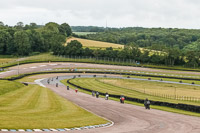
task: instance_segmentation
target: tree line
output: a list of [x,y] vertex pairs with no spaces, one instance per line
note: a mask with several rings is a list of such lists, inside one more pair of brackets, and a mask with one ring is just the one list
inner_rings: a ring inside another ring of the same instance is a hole
[[131,44],[137,45],[138,47],[142,47],[161,51],[166,48],[170,48],[187,49],[189,44],[190,46],[191,44],[199,42],[200,36],[200,30],[191,29],[163,28],[149,28],[136,27],[132,27],[128,28],[108,28],[103,32],[98,32],[97,34],[93,34],[83,35],[79,37],[90,39],[93,40],[108,42],[122,44],[126,45]]
[[90,26],[71,26],[72,31],[75,32],[101,32],[105,31],[105,28],[104,27]]
[[51,51],[60,45],[63,45],[66,41],[66,37],[70,36],[72,33],[70,26],[66,23],[64,23],[60,25],[56,23],[52,22],[50,22],[44,25],[45,26],[38,25],[35,23],[31,23],[28,25],[24,25],[23,22],[19,22],[14,26],[10,26],[6,25],[5,26],[3,22],[0,22],[0,55],[12,55],[23,56],[30,55],[34,53],[43,52],[49,52]]
[[[60,55],[69,56],[67,55],[74,56],[83,56],[99,58],[104,58],[116,60],[116,59],[127,60],[131,59],[141,63],[146,63],[146,64],[150,63],[152,64],[169,65],[167,66],[182,65],[193,66],[195,62],[192,61],[194,60],[188,57],[185,59],[184,55],[182,55],[179,53],[178,53],[177,49],[170,49],[166,52],[160,53],[162,52],[153,51],[153,52],[147,49],[142,49],[142,50],[137,46],[132,44],[128,45],[125,45],[124,49],[120,49],[118,50],[114,49],[111,47],[104,49],[97,49],[83,48],[81,43],[76,40],[73,40],[65,46],[63,45],[57,49],[54,49],[54,54],[56,55]],[[196,61],[196,68],[200,62],[197,63]],[[186,60],[187,58],[187,62]]]
[[[122,44],[129,47],[130,45],[134,45],[134,46],[152,50],[155,50],[154,54],[150,54],[151,59],[147,61],[153,63],[158,62],[159,64],[172,65],[170,66],[179,65],[191,66],[196,67],[200,65],[200,30],[196,29],[188,29],[166,28],[151,28],[133,27],[129,27],[127,28],[108,28],[103,32],[99,32],[95,34],[81,35],[76,35],[76,37],[93,40],[108,42]],[[157,52],[156,51],[160,51],[163,53],[167,53],[165,55],[161,54],[161,55]],[[141,61],[144,59],[140,59]],[[146,52],[141,53],[142,54]]]

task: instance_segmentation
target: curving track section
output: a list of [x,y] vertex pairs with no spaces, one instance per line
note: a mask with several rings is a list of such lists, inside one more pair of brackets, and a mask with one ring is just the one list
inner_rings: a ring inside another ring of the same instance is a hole
[[63,97],[88,110],[98,115],[106,118],[114,122],[114,126],[106,128],[101,128],[79,131],[70,131],[73,133],[79,133],[77,132],[86,133],[147,133],[145,132],[152,133],[200,133],[200,117],[195,117],[183,115],[151,109],[152,110],[146,110],[142,107],[132,105],[128,104],[120,104],[119,102],[108,100],[108,101],[101,98],[98,99],[86,94],[82,93],[75,93],[74,90],[67,91],[65,86],[60,84],[59,87],[55,87],[55,81],[48,85],[46,83],[46,86],[55,92]]
[[[67,91],[65,86],[61,84],[57,87],[55,87],[55,82],[53,82],[49,85],[46,84],[46,80],[42,83],[59,95],[92,112],[98,115],[106,118],[114,122],[114,125],[110,127],[85,130],[77,131],[78,130],[72,131],[67,131],[73,133],[147,133],[145,132],[152,133],[200,133],[200,118],[198,117],[189,116],[178,114],[151,109],[152,110],[146,110],[142,107],[126,104],[121,104],[118,102],[109,100],[105,100],[102,98],[95,98],[91,96],[80,92],[76,93],[73,90]],[[20,73],[26,73],[31,72],[42,71],[42,69],[50,69],[62,66],[62,65],[66,65],[65,63],[60,65],[59,64],[55,65],[46,64],[32,64],[24,65],[20,66]],[[0,75],[2,77],[10,76],[16,74],[18,70],[16,69],[17,67],[10,68],[10,72],[2,73]],[[88,64],[88,66],[93,64]],[[43,78],[42,76],[41,74],[41,78]],[[107,66],[102,66],[105,67]]]

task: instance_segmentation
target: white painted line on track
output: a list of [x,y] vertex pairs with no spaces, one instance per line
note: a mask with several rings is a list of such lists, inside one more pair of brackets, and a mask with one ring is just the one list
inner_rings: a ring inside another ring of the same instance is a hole
[[34,81],[35,83],[43,87],[47,87],[40,82],[45,79],[45,78],[41,79],[38,79]]
[[44,67],[48,65],[40,65],[40,67]]
[[33,66],[35,67],[29,67],[33,69],[37,68],[38,67]]
[[48,64],[52,66],[58,65],[59,64]]

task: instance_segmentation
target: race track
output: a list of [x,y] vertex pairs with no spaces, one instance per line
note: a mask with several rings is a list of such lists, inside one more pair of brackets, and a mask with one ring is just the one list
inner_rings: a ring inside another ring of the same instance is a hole
[[[65,63],[59,62],[55,62],[53,63],[41,63],[25,64],[17,66],[11,67],[10,67],[8,71],[0,73],[0,78],[2,78],[14,75],[28,73],[33,72],[46,71],[58,68],[88,68],[105,69],[109,69],[126,70],[138,71],[151,72],[158,72],[171,73],[171,71],[162,69],[158,69],[146,68],[140,67],[122,66],[108,65],[96,64],[78,63],[69,62]],[[185,74],[200,75],[200,72],[184,71],[177,71],[173,70],[173,73],[176,74]]]
[[106,128],[100,128],[78,131],[69,131],[73,133],[79,133],[77,132],[84,133],[147,133],[145,132],[152,133],[200,133],[200,118],[198,117],[189,116],[183,115],[151,109],[152,110],[145,110],[144,107],[141,107],[128,104],[121,104],[117,101],[105,100],[102,98],[95,98],[90,95],[78,92],[79,93],[75,93],[74,90],[67,91],[65,86],[59,84],[59,87],[55,87],[55,82],[53,82],[52,85],[45,85],[49,88],[55,92],[63,97],[84,108],[98,115],[106,118],[114,122],[113,126]]
[[[102,128],[89,129],[78,131],[79,130],[73,131],[66,131],[73,133],[147,133],[145,132],[152,133],[200,133],[200,117],[195,117],[172,113],[153,109],[149,110],[145,110],[144,107],[136,106],[128,104],[121,104],[117,101],[105,100],[102,98],[95,98],[90,95],[78,92],[79,93],[75,93],[74,90],[67,91],[65,86],[60,84],[59,87],[55,87],[55,82],[51,82],[51,85],[44,84],[49,88],[59,95],[88,110],[96,114],[114,122],[114,126]],[[62,66],[68,64],[62,63],[55,65],[51,65],[47,63],[42,64],[29,64],[20,66],[20,73],[24,73],[40,71],[44,69],[50,69],[58,67],[58,68]],[[12,67],[9,72],[5,72],[0,75],[1,77],[5,77],[17,74],[17,67]],[[38,75],[38,78],[45,78],[41,76],[43,75]],[[92,67],[90,63],[86,67]],[[78,66],[74,63],[73,64],[74,66]],[[106,68],[106,66],[100,65]],[[122,67],[125,68],[130,68],[128,67]],[[80,64],[83,66],[83,64],[79,63]],[[129,67],[133,69],[133,67]],[[115,66],[118,67],[120,66]]]

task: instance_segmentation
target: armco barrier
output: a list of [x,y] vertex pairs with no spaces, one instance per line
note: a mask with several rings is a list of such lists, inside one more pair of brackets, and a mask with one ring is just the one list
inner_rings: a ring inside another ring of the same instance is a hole
[[[191,105],[178,103],[178,104],[166,102],[154,101],[150,100],[151,104],[152,105],[163,106],[167,107],[174,108],[187,111],[200,113],[200,106]],[[125,98],[127,101],[131,101],[139,103],[144,103],[144,101],[145,100],[136,98],[128,97],[125,96]],[[92,92],[92,90],[85,88],[82,87],[74,84],[69,81],[72,79],[68,79],[67,82],[69,84],[83,90],[90,92]],[[109,97],[118,98],[120,98],[120,95],[109,94]],[[105,93],[99,92],[99,94],[105,96]]]

